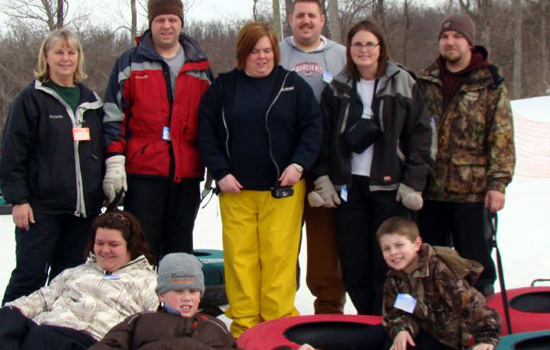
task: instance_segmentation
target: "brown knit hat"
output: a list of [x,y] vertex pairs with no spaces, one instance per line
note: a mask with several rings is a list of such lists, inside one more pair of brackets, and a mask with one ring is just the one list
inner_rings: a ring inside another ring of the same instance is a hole
[[444,31],[454,31],[458,32],[464,36],[470,44],[471,46],[475,46],[476,40],[476,30],[475,25],[472,19],[468,15],[464,14],[455,13],[448,16],[441,22],[440,28],[439,39]]
[[148,5],[148,14],[149,28],[153,20],[157,16],[163,14],[171,14],[179,16],[182,22],[183,27],[183,4],[181,0],[149,0]]

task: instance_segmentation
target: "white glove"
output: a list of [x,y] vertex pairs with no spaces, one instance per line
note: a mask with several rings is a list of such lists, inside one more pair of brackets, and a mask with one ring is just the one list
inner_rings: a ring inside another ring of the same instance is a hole
[[314,182],[314,189],[316,193],[318,193],[324,202],[323,206],[329,208],[334,208],[342,203],[337,192],[335,188],[328,175],[324,175],[317,178]]
[[313,208],[318,207],[320,207],[326,204],[326,203],[323,199],[319,193],[314,190],[310,192],[307,197],[309,205]]
[[105,160],[106,167],[106,171],[105,176],[103,180],[103,190],[105,195],[111,203],[115,198],[117,193],[122,190],[127,191],[127,178],[125,168],[125,156],[121,155],[116,155],[111,157],[110,157]]
[[398,188],[396,199],[398,202],[402,202],[404,206],[411,210],[416,211],[421,209],[423,205],[423,201],[421,192],[415,190],[401,183]]

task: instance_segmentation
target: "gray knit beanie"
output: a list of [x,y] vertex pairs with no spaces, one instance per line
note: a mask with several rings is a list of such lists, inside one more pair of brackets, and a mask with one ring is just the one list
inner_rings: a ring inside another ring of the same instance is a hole
[[172,253],[163,257],[159,264],[156,291],[158,295],[170,290],[193,289],[197,289],[201,291],[201,297],[204,293],[205,288],[203,271],[201,262],[193,255],[185,253]]
[[438,38],[446,31],[455,31],[460,33],[465,37],[472,47],[476,45],[476,30],[475,25],[471,17],[465,14],[454,13],[446,17],[441,23],[440,28],[440,32]]
[[183,27],[183,4],[181,0],[149,0],[148,5],[148,14],[149,28],[153,20],[157,16],[163,14],[171,14],[179,16],[182,22]]

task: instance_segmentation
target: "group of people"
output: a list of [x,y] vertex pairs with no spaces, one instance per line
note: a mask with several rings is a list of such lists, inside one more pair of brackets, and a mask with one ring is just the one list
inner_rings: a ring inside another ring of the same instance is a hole
[[[326,19],[319,0],[293,0],[289,22],[293,35],[279,43],[275,32],[266,23],[252,22],[241,27],[236,44],[236,69],[213,78],[206,56],[196,41],[184,33],[182,0],[148,0],[149,29],[116,62],[108,82],[105,103],[82,83],[84,55],[78,38],[66,28],[49,33],[40,49],[35,79],[14,101],[4,130],[0,175],[3,196],[13,207],[13,219],[16,225],[17,261],[4,296],[2,312],[18,332],[33,332],[41,336],[16,344],[48,344],[37,324],[54,325],[54,333],[86,348],[102,338],[112,326],[121,323],[108,334],[104,343],[124,342],[130,350],[155,342],[146,331],[141,339],[128,340],[128,334],[160,324],[166,329],[187,329],[193,335],[196,324],[220,324],[206,316],[176,326],[170,313],[193,318],[204,286],[192,257],[193,228],[200,201],[200,184],[206,168],[217,183],[221,215],[230,331],[234,338],[260,322],[299,314],[294,306],[302,225],[305,221],[307,240],[306,282],[314,297],[315,313],[343,313],[346,291],[359,314],[382,314],[395,350],[405,349],[422,328],[434,342],[456,349],[466,346],[462,339],[449,341],[431,327],[442,318],[430,318],[436,307],[429,301],[419,300],[414,312],[393,306],[397,293],[409,293],[418,299],[418,282],[433,293],[457,285],[463,286],[451,292],[468,296],[460,304],[454,294],[436,297],[444,306],[445,319],[469,314],[473,302],[484,310],[483,300],[468,282],[485,294],[491,293],[496,276],[486,232],[488,216],[504,207],[505,189],[512,177],[515,159],[510,103],[497,68],[489,62],[486,49],[476,45],[475,23],[465,14],[452,14],[442,21],[438,38],[440,54],[434,63],[417,76],[390,59],[389,46],[379,25],[363,19],[348,31],[345,47],[320,35]],[[429,245],[454,247],[459,254],[484,266],[480,277],[467,281],[444,270],[446,287],[438,289],[422,279],[429,269],[446,270],[429,259],[441,260]],[[498,316],[486,311],[480,322],[469,322],[458,334],[475,334],[481,324],[489,327],[479,350],[492,349],[498,340]],[[124,193],[124,211],[99,214],[104,199],[114,203]],[[162,316],[143,314],[119,323],[136,312],[156,309],[160,299]],[[152,265],[160,262],[156,293],[151,290],[155,276]],[[405,222],[383,231],[396,216]],[[223,348],[236,347],[222,335]],[[142,274],[130,282],[123,274]]]

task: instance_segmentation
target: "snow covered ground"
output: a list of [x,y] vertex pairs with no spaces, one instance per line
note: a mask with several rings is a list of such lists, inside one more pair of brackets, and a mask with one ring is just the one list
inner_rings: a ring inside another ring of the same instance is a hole
[[[499,223],[497,236],[503,262],[507,289],[528,286],[534,278],[550,278],[550,259],[548,255],[550,248],[550,178],[515,177],[513,181],[507,190],[505,207],[499,214]],[[196,249],[222,249],[221,230],[221,222],[217,200],[215,196],[206,207],[200,210],[196,223],[194,236]],[[9,215],[1,215],[0,220],[0,292],[2,296],[15,262],[14,226]],[[518,101],[513,103],[514,108],[521,109],[523,117],[537,116],[533,120],[550,122],[550,97],[546,97],[542,106],[541,100],[537,99]],[[313,298],[305,284],[305,269],[307,254],[304,234],[300,256],[302,269],[301,286],[296,296],[296,306],[302,314],[313,314]],[[355,309],[348,300],[345,309],[345,313],[355,313]],[[498,283],[494,286],[498,289]]]

